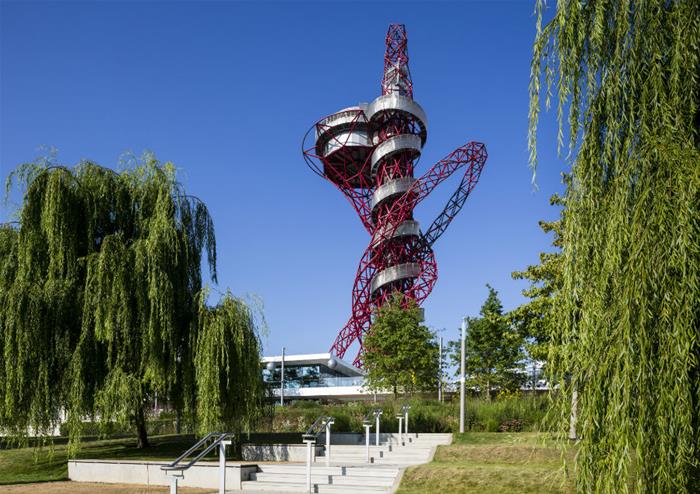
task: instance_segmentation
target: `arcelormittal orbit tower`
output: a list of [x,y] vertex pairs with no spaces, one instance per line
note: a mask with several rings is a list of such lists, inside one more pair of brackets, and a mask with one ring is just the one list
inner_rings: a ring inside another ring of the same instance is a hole
[[[371,103],[346,108],[322,119],[311,128],[304,139],[303,150],[305,158],[312,170],[334,184],[350,201],[371,238],[359,264],[352,293],[352,315],[332,345],[331,352],[342,358],[356,339],[360,347],[353,363],[362,367],[363,353],[363,336],[370,330],[373,310],[384,303],[397,291],[421,304],[431,291],[437,279],[437,268],[432,246],[461,209],[478,180],[487,158],[485,144],[470,142],[458,148],[434,165],[422,176],[415,178],[414,166],[427,139],[427,114],[413,99],[413,86],[408,64],[407,38],[404,24],[391,24],[387,33],[381,95]],[[461,181],[442,212],[426,229],[421,229],[413,214],[414,208],[439,184],[457,171],[462,174]]]

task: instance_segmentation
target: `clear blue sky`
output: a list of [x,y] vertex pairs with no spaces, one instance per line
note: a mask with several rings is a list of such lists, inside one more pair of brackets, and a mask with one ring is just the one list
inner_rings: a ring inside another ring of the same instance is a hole
[[[372,100],[379,95],[385,32],[390,22],[406,23],[415,98],[428,113],[428,138],[419,169],[423,170],[463,143],[474,139],[486,143],[490,157],[479,183],[461,213],[435,247],[440,278],[425,305],[428,324],[452,339],[463,315],[476,315],[491,283],[500,293],[506,310],[521,304],[525,283],[512,280],[509,273],[537,261],[539,252],[548,248],[551,239],[541,233],[537,221],[557,217],[548,197],[560,188],[562,163],[555,155],[553,115],[549,115],[540,133],[541,161],[535,190],[527,161],[527,122],[529,65],[534,31],[533,2],[517,2],[397,3],[135,2],[51,3],[2,1],[0,5],[0,174],[3,180],[14,166],[39,156],[42,145],[56,147],[60,163],[73,164],[84,157],[114,168],[123,152],[151,150],[161,159],[175,162],[186,189],[208,203],[217,231],[220,291],[229,287],[238,295],[254,293],[263,299],[270,332],[264,340],[265,353],[326,351],[349,315],[354,273],[369,239],[354,211],[337,190],[308,170],[300,153],[302,135],[316,120],[343,107]],[[423,225],[429,224],[452,192],[455,180],[444,183],[415,213]],[[9,218],[10,210],[0,210],[0,222]]]

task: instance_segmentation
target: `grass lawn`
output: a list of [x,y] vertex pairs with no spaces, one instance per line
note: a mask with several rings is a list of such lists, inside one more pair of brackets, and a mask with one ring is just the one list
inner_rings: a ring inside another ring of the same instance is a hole
[[[409,468],[404,475],[398,494],[436,493],[445,494],[467,494],[471,493],[490,494],[568,493],[573,492],[573,480],[567,476],[562,467],[562,451],[547,435],[536,433],[475,433],[454,434],[453,445],[439,447],[432,463]],[[573,451],[569,450],[566,455],[572,455]]]
[[[0,485],[23,483],[68,480],[66,438],[58,438],[54,446],[53,459],[49,453],[49,448],[6,448],[0,439]],[[83,440],[81,449],[77,455],[77,459],[112,459],[131,460],[172,461],[195,443],[197,439],[192,434],[149,436],[150,447],[146,449],[138,449],[134,438],[99,440]],[[241,437],[241,441],[261,444],[276,443],[301,443],[301,433],[254,433],[249,436],[245,435]],[[211,452],[211,459],[218,462],[218,449]],[[231,461],[237,459],[230,450],[227,456]]]
[[[53,458],[50,457],[48,448],[38,449],[32,447],[15,449],[0,449],[0,484],[10,484],[64,480],[68,480],[67,461],[67,449],[65,444],[58,444],[54,446]],[[193,444],[193,436],[181,435],[170,435],[168,436],[157,436],[149,438],[151,446],[143,450],[136,448],[136,440],[132,438],[83,442],[77,458],[139,460],[173,460]]]

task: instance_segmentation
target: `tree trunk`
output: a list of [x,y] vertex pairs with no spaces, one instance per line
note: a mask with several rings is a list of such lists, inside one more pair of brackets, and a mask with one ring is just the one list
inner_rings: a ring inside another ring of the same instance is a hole
[[137,444],[137,448],[141,449],[149,447],[149,443],[147,433],[145,417],[144,411],[142,405],[136,413],[136,422]]
[[571,411],[569,433],[568,438],[571,440],[577,440],[576,424],[577,416],[578,393],[576,388],[574,387],[572,391]]
[[487,379],[486,383],[486,387],[485,392],[486,390],[486,395],[487,401],[491,402],[490,385],[490,379]]

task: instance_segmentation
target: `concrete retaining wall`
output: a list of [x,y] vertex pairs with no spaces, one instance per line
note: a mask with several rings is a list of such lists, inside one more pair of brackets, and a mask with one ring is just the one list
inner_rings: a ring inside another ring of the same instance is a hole
[[[73,481],[84,482],[117,483],[165,486],[170,485],[170,478],[159,468],[167,462],[91,460],[68,460],[68,471],[69,479]],[[219,464],[212,462],[203,462],[195,465],[184,472],[184,477],[178,480],[178,486],[208,488],[217,489],[219,485]],[[250,479],[252,474],[257,471],[257,465],[253,464],[244,465],[227,463],[226,470],[226,490],[241,490],[241,482]]]
[[[331,431],[331,444],[336,445],[365,445],[365,434],[361,433],[336,433]],[[398,442],[399,438],[398,433],[384,433],[380,432],[380,443],[384,444],[390,441]],[[318,438],[317,444],[325,444],[325,433],[321,433]],[[372,432],[370,434],[370,444],[374,446],[376,439],[376,434]]]
[[[242,457],[244,461],[273,461],[296,462],[305,462],[307,446],[304,444],[244,444],[242,447]],[[319,440],[316,446],[315,456],[322,455],[325,448]]]

